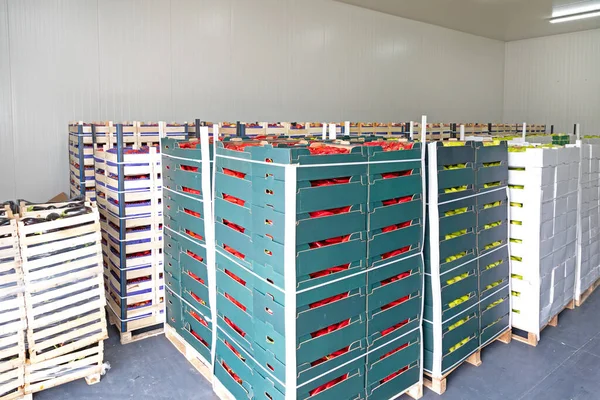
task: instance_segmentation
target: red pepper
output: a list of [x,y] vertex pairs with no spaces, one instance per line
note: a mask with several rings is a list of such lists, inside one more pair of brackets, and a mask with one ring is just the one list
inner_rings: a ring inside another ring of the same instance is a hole
[[382,312],[383,311],[386,310],[403,303],[409,299],[411,297],[408,295],[401,298],[391,302],[381,307]]
[[411,226],[411,221],[408,221],[401,223],[393,225],[392,225],[382,228],[382,232],[385,233],[394,231],[400,229],[410,226]]
[[351,206],[345,206],[347,207],[342,207],[330,209],[311,212],[309,214],[311,218],[323,217],[328,216],[341,214],[345,213],[350,212],[351,208]]
[[384,259],[384,260],[407,252],[410,250],[410,246],[406,246],[399,249],[385,253],[382,255],[382,259]]
[[135,258],[147,256],[151,255],[151,251],[150,250],[146,250],[146,251],[137,252],[128,254],[127,256],[128,260],[130,258]]
[[238,205],[243,206],[245,205],[245,201],[230,195],[223,193],[223,199],[227,201]]
[[208,323],[198,314],[194,311],[190,311],[189,313],[192,317],[193,318],[201,324],[206,327],[208,327]]
[[312,279],[319,278],[325,276],[332,275],[339,272],[346,270],[348,270],[350,266],[350,264],[344,264],[346,265],[342,265],[334,267],[333,267],[323,270],[309,274],[310,278]]
[[201,193],[200,191],[192,188],[186,187],[182,187],[182,191],[186,193],[188,193],[196,195],[200,195]]
[[245,337],[246,333],[242,330],[234,323],[227,317],[224,317],[224,321],[241,336],[244,337]]
[[233,176],[237,178],[244,179],[246,175],[245,173],[240,172],[225,168],[223,168],[223,172],[224,174],[229,176]]
[[189,276],[196,281],[201,284],[205,285],[205,284],[204,280],[192,272],[191,271],[187,271],[188,276]]
[[382,147],[383,151],[390,151],[409,150],[413,148],[413,143],[403,143],[396,141],[375,141],[371,142],[364,143],[364,146],[378,146]]
[[203,240],[203,237],[188,229],[185,229],[185,233],[190,236],[194,238],[199,240]]
[[382,331],[381,330],[381,335],[384,336],[385,336],[400,328],[408,323],[410,321],[407,319],[394,325],[393,326]]
[[181,164],[183,165],[180,165],[180,169],[184,171],[193,172],[198,172],[200,168],[186,165]]
[[243,384],[243,380],[227,365],[223,360],[221,363],[223,367],[227,372],[237,383],[241,385]]
[[339,184],[345,184],[350,182],[351,177],[342,177],[338,178],[324,179],[311,181],[311,187],[317,187],[334,185]]
[[406,271],[408,272],[405,272],[387,279],[383,280],[380,282],[381,286],[384,286],[388,284],[393,282],[398,281],[407,277],[411,275],[411,271]]
[[311,362],[311,366],[315,366],[323,363],[327,361],[335,358],[339,356],[348,352],[350,347],[351,346],[347,346],[330,354],[315,361]]
[[198,296],[192,292],[190,292],[191,297],[196,301],[201,304],[204,305],[206,305],[206,302]]
[[405,197],[401,197],[393,199],[386,200],[382,201],[383,205],[386,206],[399,204],[408,202],[412,201],[412,196],[403,196]]
[[245,362],[245,358],[226,340],[225,339],[224,343],[239,359]]
[[385,354],[380,357],[380,360],[382,360],[404,349],[408,347],[409,343],[405,343],[399,347]]
[[349,292],[345,292],[347,293],[343,293],[329,297],[330,298],[323,299],[316,302],[311,303],[309,306],[311,309],[323,306],[345,298],[349,297]]
[[387,179],[399,177],[404,176],[409,176],[412,174],[412,170],[408,170],[404,171],[402,171],[383,173],[382,176],[383,179]]
[[241,259],[245,259],[245,255],[227,245],[223,244],[223,246],[224,250],[225,250],[236,257]]
[[198,261],[203,262],[203,258],[193,252],[189,250],[186,250],[186,254],[195,259]]
[[331,238],[324,240],[316,242],[310,243],[309,246],[312,249],[319,248],[331,245],[349,241],[351,235],[344,235],[346,236],[342,236]]
[[246,229],[241,226],[233,223],[227,220],[223,219],[223,224],[239,232],[244,233]]
[[405,367],[391,374],[387,377],[381,380],[380,383],[383,384],[393,379],[394,378],[407,370],[408,370],[408,366]]
[[195,211],[185,208],[184,207],[184,212],[189,215],[193,216],[197,218],[201,218],[201,214]]
[[243,152],[246,147],[258,147],[263,145],[260,143],[239,143],[238,141],[238,144],[231,142],[227,142],[224,147],[227,149],[235,151]]
[[333,146],[321,146],[317,147],[310,147],[308,148],[312,156],[313,155],[320,155],[341,154],[345,154],[350,153],[350,149],[341,147]]
[[338,330],[350,325],[350,319],[337,323],[335,323],[327,327],[321,329],[317,331],[311,333],[311,338],[316,338],[327,334]]
[[334,379],[329,382],[309,391],[309,396],[311,397],[316,395],[328,389],[345,380],[349,377],[349,373],[347,373],[335,379]]
[[226,269],[225,272],[227,275],[239,283],[243,286],[246,286],[246,282],[232,272]]
[[245,306],[230,295],[227,293],[225,293],[225,298],[227,298],[229,300],[239,308],[245,311],[247,310],[246,306]]

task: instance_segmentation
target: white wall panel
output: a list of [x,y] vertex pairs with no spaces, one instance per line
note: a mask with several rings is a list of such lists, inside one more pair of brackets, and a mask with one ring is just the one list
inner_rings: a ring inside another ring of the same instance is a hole
[[506,56],[504,106],[504,121],[554,124],[556,132],[572,132],[574,123],[581,123],[582,134],[600,134],[600,29],[581,32],[506,43]]
[[10,64],[10,60],[8,14],[8,0],[0,0],[0,197],[1,201],[16,198],[15,185],[14,141],[13,139],[12,114],[11,77]]
[[15,148],[16,196],[33,200],[47,200],[58,192],[67,189],[69,176],[68,167],[66,125],[70,120],[92,118],[98,114],[98,78],[96,4],[95,0],[63,0],[59,1],[30,0],[26,1],[9,1],[8,6],[13,124],[12,128]]
[[[170,0],[97,0],[98,33],[99,39],[98,54],[100,66],[100,86],[101,118],[112,120],[150,120],[155,121],[169,118],[172,114],[171,89],[171,56],[170,52],[171,8]],[[193,44],[193,40],[188,43]]]
[[[416,120],[424,113],[439,121],[471,120],[484,122],[500,121],[503,105],[504,43],[325,0],[21,0],[8,3],[9,44],[11,49],[12,89],[11,131],[15,142],[17,182],[16,196],[44,199],[67,187],[66,127],[69,120],[191,120],[198,117],[207,120]],[[32,163],[23,161],[26,155],[32,155]],[[0,72],[5,75],[3,64],[0,60]]]

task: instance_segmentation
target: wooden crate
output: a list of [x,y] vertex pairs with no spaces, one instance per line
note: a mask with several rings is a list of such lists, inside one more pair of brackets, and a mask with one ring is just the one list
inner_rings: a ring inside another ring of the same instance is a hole
[[40,362],[27,364],[25,368],[25,393],[34,393],[84,378],[88,385],[97,384],[100,380],[101,376],[105,373],[106,367],[103,362],[104,341],[99,341],[88,346],[55,358]]
[[106,321],[104,312],[105,300],[102,271],[100,227],[97,208],[92,203],[86,203],[89,213],[82,215],[29,225],[25,225],[26,219],[19,221],[20,244],[25,285],[25,302],[28,323],[27,334],[29,354],[32,363],[47,361],[98,342],[107,338]]
[[[26,325],[24,299],[23,294],[19,291],[23,289],[21,284],[17,287],[12,286],[8,289],[4,288],[0,289],[0,364],[0,398],[2,400],[22,397],[24,393],[22,388],[24,384],[25,358],[25,331]],[[6,294],[9,290],[12,294]]]

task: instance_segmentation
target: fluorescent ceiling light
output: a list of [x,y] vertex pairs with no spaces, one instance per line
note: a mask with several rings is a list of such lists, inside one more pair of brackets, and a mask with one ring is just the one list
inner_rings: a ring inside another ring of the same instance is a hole
[[559,23],[572,21],[590,18],[596,17],[600,17],[600,11],[594,11],[596,12],[591,12],[583,13],[550,19],[550,23]]
[[579,14],[587,13],[595,11],[600,11],[600,0],[553,0],[552,13],[551,17],[554,18],[574,15]]

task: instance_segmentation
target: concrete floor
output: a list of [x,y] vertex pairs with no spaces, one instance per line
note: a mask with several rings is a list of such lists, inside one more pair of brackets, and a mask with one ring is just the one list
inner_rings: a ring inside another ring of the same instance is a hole
[[[559,327],[548,327],[543,331],[541,340],[536,348],[514,341],[508,345],[496,342],[488,346],[482,353],[483,364],[478,368],[465,364],[452,373],[448,380],[448,391],[441,397],[445,400],[493,400],[498,399],[589,400],[600,399],[600,289],[580,308],[565,311],[559,315]],[[106,343],[105,358],[111,365],[111,369],[98,385],[88,386],[81,380],[42,392],[34,396],[34,400],[110,400],[131,399],[208,400],[217,399],[207,382],[187,362],[163,336],[124,346],[120,345],[117,339],[117,331],[111,326],[110,338]],[[440,398],[426,388],[424,399],[428,400]]]

